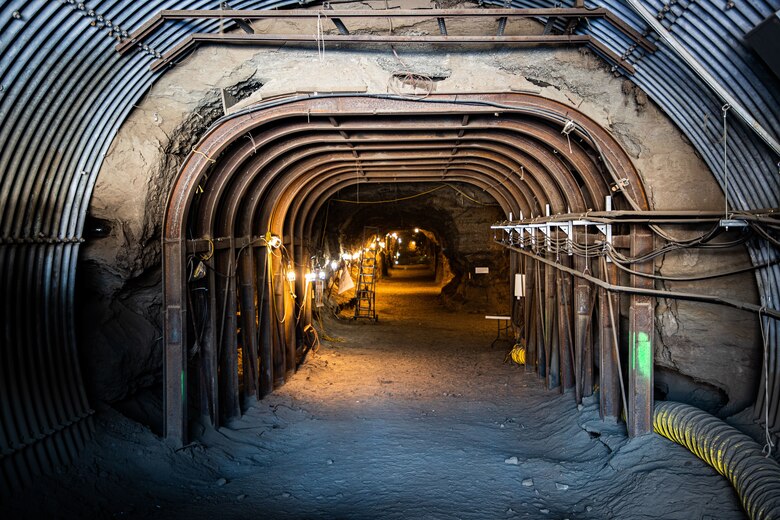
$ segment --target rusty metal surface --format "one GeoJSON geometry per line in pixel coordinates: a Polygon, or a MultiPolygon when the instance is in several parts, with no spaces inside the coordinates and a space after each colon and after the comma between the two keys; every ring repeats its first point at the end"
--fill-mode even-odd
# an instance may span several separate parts
{"type": "Polygon", "coordinates": [[[225,34],[198,33],[190,35],[150,65],[151,72],[157,72],[193,51],[198,46],[204,44],[233,45],[302,44],[316,45],[318,41],[330,44],[401,44],[464,45],[529,46],[544,46],[587,45],[595,48],[608,59],[630,74],[635,72],[634,67],[590,35],[559,35],[493,36],[389,35],[351,34],[341,35],[332,35],[326,34],[315,37],[309,34],[225,34]]]}
{"type": "MultiPolygon", "coordinates": [[[[216,293],[211,330],[223,353],[219,368],[219,408],[226,406],[213,421],[235,418],[238,388],[234,357],[236,350],[235,310],[241,294],[242,308],[251,309],[256,294],[260,307],[252,340],[242,339],[242,346],[253,345],[251,353],[241,351],[247,360],[257,355],[258,376],[245,375],[244,382],[257,381],[261,396],[285,381],[295,366],[297,339],[301,332],[295,319],[296,305],[281,274],[283,265],[279,254],[269,254],[264,243],[255,244],[250,237],[261,237],[269,231],[282,237],[291,265],[305,265],[315,217],[333,194],[361,179],[372,182],[464,182],[490,193],[506,212],[539,212],[548,203],[558,212],[583,211],[607,192],[611,178],[593,163],[593,143],[620,174],[638,182],[638,177],[620,147],[592,121],[555,102],[526,94],[479,94],[466,101],[442,94],[426,102],[391,97],[353,96],[306,97],[238,113],[214,126],[187,158],[170,196],[165,225],[166,243],[181,243],[185,229],[192,225],[201,240],[223,237],[214,254],[225,280],[211,279],[209,290],[216,293]],[[560,128],[573,117],[579,125],[570,151],[560,128]],[[238,242],[252,250],[255,261],[236,259],[238,242]],[[204,185],[196,213],[189,215],[197,185],[204,185]],[[385,124],[383,116],[405,115],[403,124],[385,124]],[[236,292],[232,271],[241,265],[240,292],[236,292]],[[219,158],[215,165],[207,158],[219,158]]],[[[567,386],[572,385],[574,356],[570,350],[563,356],[551,350],[554,332],[557,344],[569,350],[574,335],[547,303],[548,322],[546,373],[556,378],[563,366],[567,386]],[[565,333],[551,329],[557,322],[565,333]]],[[[180,275],[173,266],[184,265],[186,251],[167,248],[173,255],[165,259],[166,277],[180,275]]],[[[165,294],[165,306],[173,311],[187,302],[181,294],[165,294]]],[[[175,394],[165,398],[171,409],[186,401],[175,394]]],[[[166,323],[166,328],[182,327],[173,337],[186,337],[183,323],[166,323]]],[[[173,378],[168,374],[167,392],[174,392],[173,378]]],[[[547,293],[555,305],[556,287],[552,286],[547,293]]],[[[174,429],[167,434],[174,438],[182,432],[174,429]]],[[[564,309],[572,310],[570,295],[564,309]]],[[[306,286],[295,284],[299,292],[306,286]]]]}
{"type": "MultiPolygon", "coordinates": [[[[7,432],[0,439],[3,454],[21,451],[29,438],[55,431],[89,411],[77,370],[77,366],[73,319],[73,291],[84,216],[100,164],[120,125],[158,76],[147,69],[150,63],[189,33],[219,30],[219,21],[173,22],[159,29],[139,51],[122,58],[112,51],[115,44],[127,41],[130,32],[161,9],[213,7],[213,3],[164,1],[126,3],[97,0],[87,3],[13,0],[0,7],[3,39],[0,43],[0,113],[4,114],[0,138],[5,145],[1,158],[0,205],[2,209],[0,241],[4,329],[2,396],[16,396],[16,400],[1,399],[7,432]],[[50,385],[43,384],[35,398],[14,378],[16,373],[29,372],[40,360],[49,365],[50,385]],[[38,433],[27,429],[31,423],[43,428],[38,433]],[[46,333],[28,323],[50,327],[46,333]],[[23,300],[17,295],[35,295],[23,300]],[[10,15],[19,10],[20,19],[10,15]]],[[[776,136],[780,131],[780,87],[744,44],[744,34],[780,8],[777,0],[736,3],[729,9],[711,9],[695,4],[667,9],[661,0],[643,0],[643,4],[658,14],[666,27],[673,27],[681,43],[776,136]]],[[[722,104],[662,43],[650,54],[616,28],[617,23],[640,34],[648,28],[623,1],[603,0],[592,5],[613,11],[615,19],[592,19],[576,28],[576,33],[591,34],[635,66],[636,74],[627,78],[636,84],[679,126],[722,184],[722,150],[718,127],[722,104]]],[[[734,199],[741,209],[778,206],[776,158],[739,122],[730,130],[728,148],[732,161],[734,199]]],[[[778,328],[772,319],[766,323],[770,351],[770,427],[780,429],[780,364],[778,328]]],[[[779,300],[780,267],[760,268],[757,276],[763,305],[774,310],[779,300]]],[[[299,2],[236,1],[234,6],[250,9],[286,8],[299,2]]],[[[750,249],[757,265],[777,257],[773,248],[750,249]]],[[[512,1],[510,6],[520,8],[553,7],[552,1],[512,1]]],[[[759,391],[756,409],[761,411],[765,394],[759,391]]],[[[47,466],[47,462],[31,462],[28,468],[47,466]]]]}

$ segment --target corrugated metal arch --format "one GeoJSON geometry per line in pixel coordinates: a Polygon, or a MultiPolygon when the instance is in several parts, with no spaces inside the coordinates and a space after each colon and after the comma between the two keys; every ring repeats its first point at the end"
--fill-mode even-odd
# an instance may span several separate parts
{"type": "MultiPolygon", "coordinates": [[[[0,158],[0,261],[4,327],[0,411],[3,415],[0,443],[4,479],[19,477],[16,464],[10,464],[11,454],[34,451],[41,465],[61,459],[67,448],[27,450],[55,431],[63,431],[90,414],[78,368],[73,327],[73,294],[83,223],[96,176],[109,145],[130,111],[159,75],[149,71],[148,65],[160,54],[191,32],[215,32],[219,21],[171,23],[151,38],[144,48],[121,58],[113,49],[116,35],[126,34],[162,9],[214,9],[220,2],[163,0],[140,2],[125,0],[62,1],[12,0],[0,8],[0,139],[5,145],[0,158]],[[53,377],[50,385],[34,389],[11,377],[11,371],[30,372],[42,363],[53,377]]],[[[646,0],[642,2],[651,12],[663,14],[662,22],[712,76],[739,100],[773,136],[780,136],[780,83],[742,42],[745,33],[780,7],[780,0],[739,1],[731,10],[712,2],[679,1],[667,5],[657,0],[646,0]]],[[[629,79],[643,89],[684,132],[722,184],[721,103],[698,77],[660,40],[658,52],[647,54],[607,23],[595,19],[579,30],[595,36],[618,54],[626,54],[637,70],[629,79]]],[[[734,206],[741,209],[780,206],[777,158],[750,129],[732,117],[728,147],[734,206]]],[[[759,275],[763,305],[776,309],[780,291],[780,267],[760,270],[759,275]]],[[[609,8],[638,30],[645,31],[647,26],[623,1],[601,0],[590,5],[609,8]]],[[[270,9],[310,2],[284,1],[232,1],[235,9],[270,9]]],[[[511,7],[552,7],[557,1],[512,1],[511,7]]],[[[771,322],[768,331],[774,361],[780,349],[776,326],[771,322]]],[[[751,252],[756,263],[776,256],[773,249],[752,248],[751,252]]],[[[770,422],[780,428],[780,403],[774,402],[770,422]]]]}

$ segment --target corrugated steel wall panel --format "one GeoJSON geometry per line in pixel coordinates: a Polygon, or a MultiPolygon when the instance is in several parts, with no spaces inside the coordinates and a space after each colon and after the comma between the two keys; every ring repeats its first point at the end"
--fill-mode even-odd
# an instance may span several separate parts
{"type": "MultiPolygon", "coordinates": [[[[215,9],[218,1],[130,0],[5,1],[0,9],[0,143],[0,261],[3,327],[3,346],[0,352],[0,478],[2,487],[21,476],[20,467],[30,470],[67,461],[88,432],[89,408],[81,381],[75,345],[73,311],[76,260],[86,211],[94,183],[105,153],[124,119],[158,76],[148,70],[156,52],[163,53],[191,32],[214,32],[220,28],[220,21],[169,22],[148,41],[149,51],[137,50],[125,57],[117,56],[109,30],[130,32],[162,9],[215,9]]],[[[780,83],[741,41],[744,34],[780,7],[780,0],[750,1],[725,10],[723,3],[682,1],[669,5],[662,22],[720,83],[741,101],[770,133],[780,136],[780,83]]],[[[630,78],[658,104],[688,137],[722,183],[721,103],[698,77],[661,41],[657,53],[648,54],[603,20],[592,20],[579,29],[595,36],[618,54],[627,53],[637,72],[630,78]]],[[[730,114],[729,147],[731,185],[735,208],[780,206],[777,159],[752,131],[730,114]]],[[[780,268],[763,269],[758,277],[765,306],[778,308],[780,268]]],[[[647,28],[642,19],[620,0],[603,0],[587,5],[608,7],[641,32],[647,28]]],[[[232,8],[261,9],[300,5],[297,1],[234,1],[232,8]]],[[[512,7],[553,7],[558,1],[514,1],[512,7]]],[[[778,332],[773,322],[769,329],[773,360],[778,357],[778,332]]],[[[776,256],[772,248],[750,250],[756,262],[776,256]]],[[[664,3],[653,0],[642,3],[655,14],[664,10],[664,3]]],[[[780,429],[780,406],[775,398],[771,423],[780,429]]]]}

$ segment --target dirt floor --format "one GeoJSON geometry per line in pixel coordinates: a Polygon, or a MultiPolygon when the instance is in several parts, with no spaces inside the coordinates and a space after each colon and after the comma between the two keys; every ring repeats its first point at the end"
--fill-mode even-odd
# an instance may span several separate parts
{"type": "Polygon", "coordinates": [[[199,442],[176,453],[144,427],[109,409],[99,413],[97,436],[74,467],[56,476],[41,478],[40,485],[5,504],[3,518],[276,518],[501,519],[505,518],[594,519],[736,519],[745,517],[729,482],[683,448],[655,435],[628,441],[623,426],[600,422],[595,398],[578,410],[572,395],[545,390],[537,377],[503,360],[510,345],[504,342],[490,348],[497,329],[481,315],[448,313],[437,302],[439,288],[421,269],[397,270],[378,286],[379,323],[325,321],[326,334],[341,341],[325,341],[289,383],[268,398],[256,404],[231,428],[205,432],[199,442]]]}

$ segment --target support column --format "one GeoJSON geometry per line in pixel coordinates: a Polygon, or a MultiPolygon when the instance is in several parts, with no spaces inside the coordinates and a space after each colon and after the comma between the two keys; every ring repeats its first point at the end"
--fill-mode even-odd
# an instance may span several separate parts
{"type": "MultiPolygon", "coordinates": [[[[577,375],[578,383],[575,388],[575,396],[578,404],[582,403],[582,397],[592,396],[593,388],[593,346],[591,325],[593,305],[593,291],[590,283],[580,278],[574,278],[574,307],[575,313],[574,327],[575,357],[574,368],[577,375]]],[[[590,272],[590,259],[575,255],[574,264],[575,269],[580,272],[590,272]]]]}
{"type": "MultiPolygon", "coordinates": [[[[547,366],[547,376],[546,380],[548,389],[557,388],[560,384],[560,366],[558,336],[556,328],[556,286],[555,282],[556,276],[556,269],[548,264],[545,268],[545,305],[544,320],[545,342],[545,351],[547,366]]],[[[548,260],[554,260],[554,256],[548,252],[547,257],[548,260]]]]}
{"type": "Polygon", "coordinates": [[[216,278],[217,286],[217,337],[220,342],[218,383],[219,389],[221,417],[226,422],[239,418],[241,414],[240,409],[238,376],[237,323],[236,315],[237,309],[237,299],[235,279],[234,275],[236,271],[234,243],[231,237],[228,249],[216,250],[216,271],[223,275],[216,278]]]}
{"type": "Polygon", "coordinates": [[[273,325],[271,295],[272,288],[271,283],[268,247],[258,248],[256,268],[257,272],[259,316],[259,370],[258,393],[259,397],[264,397],[273,391],[273,338],[272,329],[273,325]]]}
{"type": "MultiPolygon", "coordinates": [[[[574,388],[576,379],[574,372],[574,344],[572,333],[572,291],[571,275],[557,269],[557,289],[558,303],[557,307],[558,331],[558,345],[561,387],[562,392],[574,388]]],[[[560,265],[567,267],[571,267],[571,258],[567,255],[560,255],[560,265]]]]}
{"type": "MultiPolygon", "coordinates": [[[[628,425],[628,433],[632,437],[653,432],[653,380],[654,298],[643,295],[631,295],[629,322],[629,352],[628,425]]],[[[632,228],[630,253],[632,257],[638,257],[651,251],[653,246],[653,235],[646,226],[633,225],[632,228]]],[[[653,280],[632,274],[631,283],[632,287],[653,288],[653,280]]],[[[632,265],[633,270],[644,273],[653,274],[653,260],[632,265]]]]}
{"type": "Polygon", "coordinates": [[[163,282],[165,298],[164,305],[164,346],[163,367],[165,380],[164,385],[164,409],[163,414],[165,438],[176,445],[184,445],[187,441],[187,334],[186,280],[184,260],[186,248],[183,240],[165,240],[163,243],[165,260],[163,282]]]}
{"type": "Polygon", "coordinates": [[[208,300],[207,305],[208,311],[205,320],[201,349],[201,363],[203,387],[201,393],[203,400],[202,419],[205,423],[210,424],[217,429],[221,424],[217,377],[218,371],[217,339],[219,315],[217,311],[217,292],[216,275],[213,269],[209,269],[207,277],[208,283],[208,300]]]}
{"type": "Polygon", "coordinates": [[[535,261],[530,257],[524,257],[525,265],[525,273],[526,293],[524,311],[524,331],[526,350],[526,372],[531,372],[536,370],[538,359],[536,349],[536,338],[538,333],[536,325],[536,304],[535,261]]]}
{"type": "Polygon", "coordinates": [[[257,336],[256,275],[254,264],[254,247],[248,246],[241,251],[239,275],[240,285],[240,303],[242,338],[243,390],[243,397],[246,399],[257,396],[258,373],[257,336]]]}
{"type": "Polygon", "coordinates": [[[546,343],[546,333],[544,327],[544,319],[545,301],[544,297],[545,275],[545,271],[550,268],[540,262],[535,262],[536,266],[535,275],[536,279],[535,283],[536,287],[535,302],[536,300],[535,310],[536,334],[536,348],[538,372],[541,377],[546,379],[548,371],[547,368],[547,355],[545,347],[546,343]]]}
{"type": "MultiPolygon", "coordinates": [[[[619,336],[619,315],[619,306],[620,302],[618,293],[611,293],[600,287],[598,291],[599,298],[598,313],[600,360],[600,410],[602,419],[607,418],[617,419],[620,415],[621,409],[620,365],[618,347],[614,342],[614,338],[619,336]],[[612,300],[611,307],[615,314],[613,327],[613,321],[610,311],[610,299],[612,300]]],[[[611,263],[601,263],[601,278],[610,283],[614,283],[617,279],[617,268],[611,263]]]]}
{"type": "Polygon", "coordinates": [[[269,275],[272,281],[271,304],[272,341],[273,349],[272,360],[273,358],[273,385],[275,388],[284,384],[285,380],[286,353],[284,327],[284,299],[288,284],[283,272],[281,262],[278,253],[270,256],[269,275]]]}

